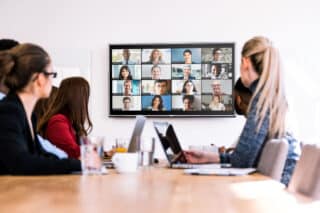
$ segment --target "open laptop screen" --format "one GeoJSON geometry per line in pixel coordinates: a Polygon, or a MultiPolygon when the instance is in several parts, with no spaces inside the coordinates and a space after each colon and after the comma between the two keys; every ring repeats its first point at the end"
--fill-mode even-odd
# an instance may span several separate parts
{"type": "Polygon", "coordinates": [[[179,163],[186,163],[186,159],[182,149],[176,135],[172,125],[167,123],[158,122],[154,122],[154,126],[164,150],[166,156],[170,164],[179,163]],[[162,129],[166,127],[166,130],[162,129]]]}

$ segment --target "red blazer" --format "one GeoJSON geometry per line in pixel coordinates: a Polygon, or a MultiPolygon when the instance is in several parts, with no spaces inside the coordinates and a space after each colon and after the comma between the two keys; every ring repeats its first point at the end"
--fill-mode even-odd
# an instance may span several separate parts
{"type": "Polygon", "coordinates": [[[70,121],[65,115],[61,114],[56,114],[49,119],[47,127],[45,134],[45,137],[51,142],[61,149],[65,151],[68,154],[69,158],[77,158],[77,160],[80,156],[80,147],[77,141],[75,132],[70,121]]]}

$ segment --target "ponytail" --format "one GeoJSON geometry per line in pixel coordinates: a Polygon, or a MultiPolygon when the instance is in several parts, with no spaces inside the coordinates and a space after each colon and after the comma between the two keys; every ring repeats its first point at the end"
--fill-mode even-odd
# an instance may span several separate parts
{"type": "Polygon", "coordinates": [[[242,51],[242,57],[249,57],[255,70],[259,75],[259,82],[251,100],[248,109],[251,108],[252,101],[259,93],[259,98],[257,104],[257,111],[256,117],[258,122],[257,131],[261,128],[262,122],[267,114],[269,113],[269,133],[268,131],[269,138],[283,137],[285,133],[285,118],[288,107],[283,80],[283,72],[281,66],[279,53],[278,51],[267,38],[261,37],[254,37],[245,44],[242,51]]]}

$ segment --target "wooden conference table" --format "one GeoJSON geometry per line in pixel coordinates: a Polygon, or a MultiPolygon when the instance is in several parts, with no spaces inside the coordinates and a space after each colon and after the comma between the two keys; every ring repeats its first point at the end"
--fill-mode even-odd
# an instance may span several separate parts
{"type": "Polygon", "coordinates": [[[184,175],[182,170],[174,170],[163,168],[151,168],[147,169],[141,169],[135,174],[118,174],[113,170],[109,170],[109,174],[98,176],[66,175],[60,176],[0,176],[0,212],[86,212],[204,212],[243,212],[247,213],[276,212],[320,212],[320,206],[318,202],[313,202],[304,197],[290,194],[284,190],[282,185],[261,174],[256,174],[245,176],[230,176],[226,177],[218,176],[198,176],[184,175]]]}

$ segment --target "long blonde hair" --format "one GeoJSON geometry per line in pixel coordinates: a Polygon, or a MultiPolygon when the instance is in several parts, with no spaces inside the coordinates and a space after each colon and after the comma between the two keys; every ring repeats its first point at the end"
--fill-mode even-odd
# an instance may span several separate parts
{"type": "Polygon", "coordinates": [[[257,104],[256,118],[258,122],[257,131],[261,128],[262,123],[269,110],[269,126],[268,137],[271,138],[283,137],[285,133],[285,123],[288,107],[283,80],[283,71],[282,71],[279,53],[270,40],[264,37],[255,37],[246,42],[242,50],[242,57],[248,57],[253,65],[254,69],[259,75],[259,82],[250,102],[248,109],[249,111],[253,100],[259,93],[259,98],[257,104]]]}

